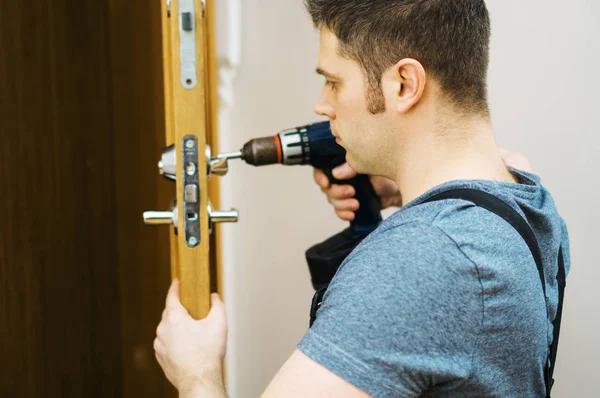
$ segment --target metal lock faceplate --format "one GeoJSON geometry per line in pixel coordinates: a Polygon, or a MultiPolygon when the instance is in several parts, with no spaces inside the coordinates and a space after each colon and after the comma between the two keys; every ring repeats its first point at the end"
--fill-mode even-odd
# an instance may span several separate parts
{"type": "Polygon", "coordinates": [[[179,0],[179,27],[180,61],[181,83],[184,88],[188,90],[193,89],[196,85],[197,81],[196,48],[196,26],[195,19],[194,0],[179,0]]]}
{"type": "Polygon", "coordinates": [[[185,242],[189,247],[195,247],[199,245],[200,241],[200,202],[199,181],[198,156],[198,141],[196,137],[192,135],[188,135],[184,137],[182,144],[182,155],[183,163],[182,161],[183,203],[184,214],[180,216],[183,220],[185,242]]]}

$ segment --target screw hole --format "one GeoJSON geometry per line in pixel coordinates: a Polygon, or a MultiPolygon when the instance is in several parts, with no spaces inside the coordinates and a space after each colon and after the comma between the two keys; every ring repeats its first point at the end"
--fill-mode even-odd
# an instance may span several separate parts
{"type": "Polygon", "coordinates": [[[188,162],[186,166],[186,172],[189,176],[193,176],[196,172],[196,167],[194,163],[192,162],[188,162]]]}
{"type": "Polygon", "coordinates": [[[192,80],[191,79],[187,79],[186,82],[187,85],[191,85],[192,84],[192,80]]]}
{"type": "Polygon", "coordinates": [[[188,212],[187,215],[188,220],[193,221],[197,219],[197,214],[193,212],[188,212]]]}

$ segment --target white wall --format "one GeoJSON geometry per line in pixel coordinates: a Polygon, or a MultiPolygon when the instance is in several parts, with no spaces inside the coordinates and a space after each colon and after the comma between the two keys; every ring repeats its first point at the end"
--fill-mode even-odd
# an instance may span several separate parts
{"type": "MultiPolygon", "coordinates": [[[[488,0],[493,26],[490,98],[494,126],[499,144],[525,153],[553,195],[571,233],[573,270],[569,277],[557,372],[556,397],[593,396],[598,392],[592,384],[600,367],[595,360],[600,356],[600,299],[600,270],[596,266],[599,216],[595,202],[600,193],[597,174],[600,170],[596,156],[599,151],[600,102],[596,99],[600,90],[600,34],[599,29],[600,3],[589,0],[488,0]]],[[[242,213],[239,224],[222,225],[225,281],[225,298],[229,312],[230,338],[227,367],[229,393],[234,398],[257,397],[291,352],[308,327],[308,313],[312,291],[304,258],[304,250],[343,228],[346,224],[336,219],[328,203],[312,181],[312,172],[309,168],[276,166],[255,168],[238,161],[231,164],[229,175],[222,179],[222,208],[235,207],[242,213]]],[[[281,129],[318,120],[312,110],[323,80],[314,74],[319,41],[300,0],[243,0],[241,22],[242,54],[231,96],[236,104],[222,108],[221,150],[236,150],[250,138],[274,134],[281,129]]]]}
{"type": "Polygon", "coordinates": [[[559,210],[566,221],[570,231],[572,256],[572,271],[568,277],[562,328],[556,373],[555,397],[585,397],[598,396],[598,388],[593,384],[598,378],[600,350],[600,291],[597,287],[600,280],[597,249],[600,239],[597,199],[600,194],[599,173],[600,138],[599,134],[600,118],[598,95],[600,91],[600,3],[592,0],[572,0],[568,2],[553,0],[492,0],[487,2],[492,16],[493,30],[490,77],[490,88],[492,116],[497,138],[501,145],[520,150],[529,157],[536,172],[553,195],[559,210]]]}

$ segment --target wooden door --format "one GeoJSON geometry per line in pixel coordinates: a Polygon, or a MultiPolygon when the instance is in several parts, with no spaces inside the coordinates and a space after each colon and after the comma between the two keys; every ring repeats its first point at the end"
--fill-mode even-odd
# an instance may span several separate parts
{"type": "MultiPolygon", "coordinates": [[[[175,186],[157,176],[156,162],[163,147],[175,141],[165,137],[170,114],[165,114],[167,84],[163,66],[162,20],[167,0],[79,1],[58,0],[49,2],[0,1],[0,225],[0,397],[173,397],[177,394],[164,377],[154,357],[152,346],[171,276],[169,240],[173,238],[168,229],[144,226],[141,215],[144,210],[165,208],[175,197],[175,186]]],[[[209,245],[195,258],[203,258],[201,285],[218,289],[217,245],[214,232],[209,245]]],[[[205,138],[216,149],[216,133],[211,118],[217,103],[204,100],[205,138]]],[[[206,98],[214,96],[214,82],[206,72],[214,69],[210,61],[204,75],[206,98]]],[[[209,191],[214,207],[218,207],[217,178],[211,178],[209,191]]],[[[211,2],[207,2],[202,24],[210,24],[211,2]]],[[[200,294],[207,305],[209,292],[200,294]]],[[[203,47],[210,56],[213,45],[203,47]]]]}
{"type": "Polygon", "coordinates": [[[0,174],[0,397],[122,397],[121,334],[118,253],[117,199],[115,186],[111,78],[108,34],[108,7],[105,1],[0,1],[0,174]]]}
{"type": "MultiPolygon", "coordinates": [[[[166,0],[109,1],[110,64],[108,68],[112,77],[115,178],[116,182],[118,237],[118,267],[120,287],[121,341],[123,376],[123,397],[172,397],[177,396],[155,361],[152,345],[164,305],[165,296],[172,277],[177,276],[180,269],[178,239],[183,235],[174,235],[174,228],[145,226],[141,214],[146,210],[169,210],[180,188],[174,183],[160,177],[157,165],[162,150],[175,142],[175,111],[179,105],[173,95],[173,57],[170,51],[173,40],[171,29],[176,29],[177,2],[171,2],[169,13],[166,0]]],[[[193,93],[208,92],[192,100],[205,103],[206,111],[198,118],[195,106],[182,105],[205,131],[205,140],[215,147],[217,134],[212,117],[216,108],[214,75],[207,72],[214,71],[214,37],[206,33],[209,46],[202,46],[209,55],[205,56],[204,89],[199,88],[193,93]],[[211,101],[203,100],[210,95],[211,101]]],[[[197,260],[192,256],[182,257],[192,267],[200,261],[205,279],[202,286],[211,286],[213,291],[218,291],[218,235],[216,230],[211,236],[210,247],[202,246],[203,260],[197,260]]],[[[209,192],[213,205],[218,206],[218,179],[211,178],[209,192]]],[[[204,23],[208,25],[206,32],[212,32],[212,0],[205,5],[204,23]]],[[[201,297],[208,305],[208,291],[201,297]]]]}
{"type": "MultiPolygon", "coordinates": [[[[210,305],[210,293],[218,290],[216,241],[212,234],[212,220],[209,200],[218,205],[216,181],[209,185],[211,170],[211,154],[216,148],[216,135],[214,119],[215,105],[214,68],[212,61],[214,52],[214,40],[208,33],[213,24],[208,22],[212,17],[212,3],[199,0],[173,0],[163,3],[161,16],[165,111],[165,137],[170,149],[166,149],[161,160],[161,173],[174,181],[174,207],[161,217],[171,225],[171,276],[180,280],[180,296],[183,304],[194,318],[202,318],[208,313],[210,305]]],[[[160,215],[145,213],[146,221],[160,220],[160,215]]]]}

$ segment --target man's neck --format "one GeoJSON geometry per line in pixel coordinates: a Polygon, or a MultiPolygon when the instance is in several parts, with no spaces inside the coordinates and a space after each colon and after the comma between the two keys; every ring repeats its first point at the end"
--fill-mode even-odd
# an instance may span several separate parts
{"type": "Polygon", "coordinates": [[[445,125],[442,132],[439,125],[433,132],[421,133],[413,139],[403,152],[400,157],[395,180],[400,190],[404,204],[408,203],[429,190],[448,181],[459,180],[473,180],[478,179],[516,183],[515,177],[508,171],[502,159],[494,138],[493,132],[489,120],[476,119],[467,123],[463,122],[458,126],[445,125]]]}

